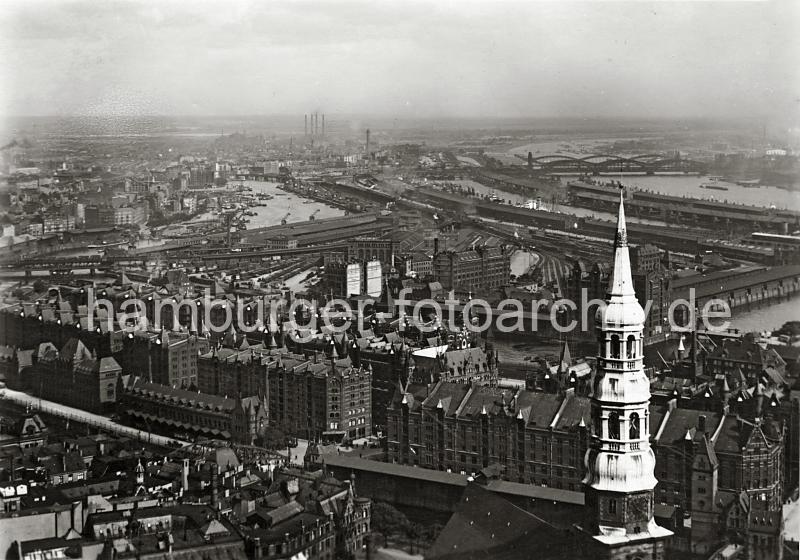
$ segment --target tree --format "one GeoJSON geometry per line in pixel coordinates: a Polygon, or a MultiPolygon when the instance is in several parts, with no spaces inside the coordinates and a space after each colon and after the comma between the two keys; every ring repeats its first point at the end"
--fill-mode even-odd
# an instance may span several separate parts
{"type": "Polygon", "coordinates": [[[791,337],[800,335],[800,321],[788,321],[781,326],[774,334],[779,335],[787,335],[791,337]]]}
{"type": "Polygon", "coordinates": [[[38,293],[44,292],[47,288],[48,286],[46,282],[41,279],[38,279],[34,281],[33,285],[33,289],[38,293]]]}
{"type": "Polygon", "coordinates": [[[261,431],[260,435],[263,447],[270,449],[281,449],[287,446],[287,436],[283,431],[276,427],[272,426],[268,426],[261,431]]]}
{"type": "Polygon", "coordinates": [[[371,517],[371,523],[373,530],[384,535],[384,541],[386,540],[386,536],[394,534],[405,534],[411,524],[405,515],[390,504],[382,502],[377,502],[372,506],[371,517]]]}
{"type": "Polygon", "coordinates": [[[417,544],[420,538],[423,534],[425,530],[423,526],[417,523],[409,523],[406,528],[405,534],[409,541],[410,548],[409,551],[410,554],[414,554],[414,545],[417,544]]]}

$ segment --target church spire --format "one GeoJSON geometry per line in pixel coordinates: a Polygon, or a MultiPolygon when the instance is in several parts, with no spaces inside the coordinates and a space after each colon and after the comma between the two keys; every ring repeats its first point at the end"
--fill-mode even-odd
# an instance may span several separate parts
{"type": "Polygon", "coordinates": [[[624,208],[624,191],[620,188],[620,195],[617,224],[614,243],[614,263],[609,282],[607,294],[609,298],[626,298],[635,297],[635,292],[633,286],[627,236],[626,220],[624,208]]]}
{"type": "MultiPolygon", "coordinates": [[[[586,471],[584,482],[589,516],[587,529],[598,543],[618,552],[648,541],[658,544],[651,550],[654,554],[640,557],[650,559],[659,557],[656,550],[671,533],[654,522],[655,455],[649,444],[649,382],[643,368],[643,334],[644,312],[636,297],[632,281],[628,249],[623,197],[621,193],[616,235],[614,245],[614,262],[605,303],[597,311],[598,356],[591,397],[592,435],[585,459],[586,471]]],[[[614,558],[625,555],[613,553],[614,558]]]]}

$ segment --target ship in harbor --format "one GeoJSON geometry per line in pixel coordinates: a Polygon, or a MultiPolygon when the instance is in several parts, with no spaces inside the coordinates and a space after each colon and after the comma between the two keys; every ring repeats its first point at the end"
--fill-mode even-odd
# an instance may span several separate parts
{"type": "Polygon", "coordinates": [[[700,188],[707,189],[724,191],[728,191],[729,189],[728,187],[716,184],[710,183],[706,183],[708,184],[702,184],[701,183],[700,188]]]}

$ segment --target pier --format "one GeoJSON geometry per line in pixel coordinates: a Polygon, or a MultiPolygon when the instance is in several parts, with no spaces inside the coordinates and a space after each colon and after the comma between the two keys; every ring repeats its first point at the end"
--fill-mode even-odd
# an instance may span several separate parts
{"type": "MultiPolygon", "coordinates": [[[[656,219],[671,223],[685,224],[691,226],[710,227],[718,231],[722,229],[729,231],[765,231],[784,233],[800,224],[800,212],[790,210],[769,208],[695,198],[673,196],[635,189],[626,189],[626,208],[631,216],[656,219]]],[[[572,205],[606,211],[612,211],[618,201],[618,186],[581,181],[573,181],[568,184],[568,194],[572,205]]]]}

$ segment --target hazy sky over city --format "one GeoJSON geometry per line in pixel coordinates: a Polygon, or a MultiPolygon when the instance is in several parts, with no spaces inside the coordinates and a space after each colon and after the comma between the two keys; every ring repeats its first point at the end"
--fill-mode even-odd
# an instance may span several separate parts
{"type": "Polygon", "coordinates": [[[240,114],[302,114],[316,109],[331,114],[370,114],[400,117],[644,116],[649,117],[739,116],[796,118],[800,101],[800,11],[797,0],[754,2],[640,2],[471,2],[447,1],[416,3],[382,2],[178,2],[0,1],[0,112],[8,115],[161,114],[233,115],[240,114]]]}

